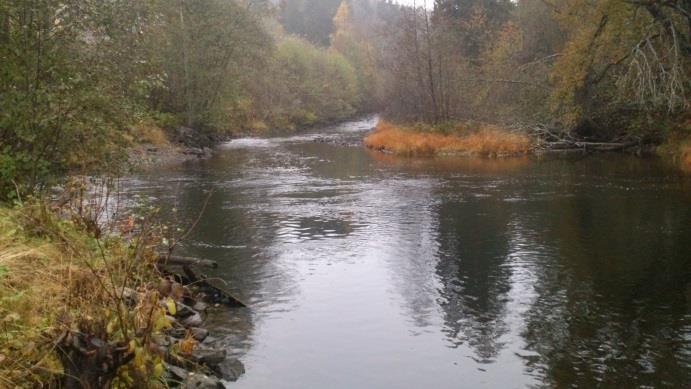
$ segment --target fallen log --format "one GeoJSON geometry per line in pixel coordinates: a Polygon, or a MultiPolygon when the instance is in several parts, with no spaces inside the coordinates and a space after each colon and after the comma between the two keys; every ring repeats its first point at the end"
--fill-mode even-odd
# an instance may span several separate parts
{"type": "Polygon", "coordinates": [[[218,262],[210,260],[191,257],[178,256],[170,255],[161,255],[159,258],[159,263],[170,265],[187,266],[196,266],[210,268],[214,269],[218,268],[218,262]]]}
{"type": "Polygon", "coordinates": [[[616,151],[625,149],[631,147],[636,146],[639,142],[629,142],[625,143],[611,142],[575,142],[575,145],[580,148],[599,151],[616,151]]]}
{"type": "Polygon", "coordinates": [[[196,274],[190,266],[183,266],[182,268],[189,283],[197,285],[201,292],[208,294],[214,302],[221,303],[233,307],[247,307],[247,304],[238,299],[225,290],[220,286],[214,280],[210,279],[202,274],[196,274]]]}
{"type": "Polygon", "coordinates": [[[629,142],[596,142],[574,141],[559,141],[557,142],[545,142],[540,145],[540,151],[544,152],[549,151],[619,151],[636,146],[640,143],[635,141],[629,142]]]}

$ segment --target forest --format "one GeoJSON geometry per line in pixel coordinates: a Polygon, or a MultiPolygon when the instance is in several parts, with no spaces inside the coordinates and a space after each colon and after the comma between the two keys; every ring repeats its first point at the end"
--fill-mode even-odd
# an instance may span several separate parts
{"type": "Polygon", "coordinates": [[[403,6],[384,1],[359,0],[244,1],[41,1],[7,0],[0,9],[0,48],[3,62],[0,86],[2,93],[0,175],[2,197],[43,186],[45,180],[72,171],[97,171],[121,166],[126,144],[146,137],[146,128],[157,127],[170,134],[181,125],[198,131],[198,138],[248,131],[287,129],[350,117],[357,113],[379,111],[389,120],[453,128],[453,122],[474,122],[514,127],[550,138],[659,144],[666,140],[685,144],[688,132],[690,35],[691,18],[688,1],[562,1],[454,0],[403,6]]]}
{"type": "MultiPolygon", "coordinates": [[[[175,301],[182,297],[155,270],[163,245],[169,257],[185,233],[154,223],[154,209],[143,207],[127,219],[111,222],[112,236],[98,223],[109,210],[107,203],[88,209],[85,198],[97,188],[107,193],[108,182],[138,168],[130,150],[139,148],[182,147],[202,150],[238,136],[284,135],[369,114],[379,114],[378,127],[364,139],[364,145],[376,151],[413,156],[448,154],[505,157],[557,150],[585,149],[662,155],[687,168],[691,165],[691,0],[412,0],[404,2],[384,0],[5,0],[0,3],[0,337],[0,387],[83,386],[87,380],[96,387],[160,386],[171,361],[149,344],[172,325],[165,319],[176,315],[175,301]],[[66,373],[98,368],[85,350],[93,346],[108,360],[103,372],[85,374],[72,381],[66,373]],[[31,286],[36,268],[47,278],[39,290],[31,286]],[[105,345],[92,343],[86,333],[112,341],[105,345]],[[54,301],[41,301],[44,294],[58,295],[54,301]],[[84,263],[64,262],[82,258],[84,263]]],[[[194,341],[190,331],[176,347],[182,355],[194,341]]]]}

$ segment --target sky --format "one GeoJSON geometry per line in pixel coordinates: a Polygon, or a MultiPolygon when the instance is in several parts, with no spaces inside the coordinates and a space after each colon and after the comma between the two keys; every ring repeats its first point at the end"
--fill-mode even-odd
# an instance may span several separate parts
{"type": "MultiPolygon", "coordinates": [[[[423,4],[425,0],[396,0],[394,1],[400,4],[413,5],[414,1],[415,1],[418,6],[424,5],[423,4]]],[[[427,2],[427,7],[430,9],[433,3],[433,0],[426,0],[427,2]]]]}

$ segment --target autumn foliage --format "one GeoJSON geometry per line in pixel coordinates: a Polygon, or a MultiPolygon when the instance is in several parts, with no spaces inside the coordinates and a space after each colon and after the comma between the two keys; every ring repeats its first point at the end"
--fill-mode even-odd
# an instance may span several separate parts
{"type": "Polygon", "coordinates": [[[499,157],[521,155],[527,154],[531,149],[531,140],[524,134],[518,133],[490,125],[480,125],[475,129],[464,129],[459,125],[449,133],[443,133],[430,129],[416,129],[399,126],[386,121],[380,121],[375,130],[365,138],[364,143],[369,148],[399,155],[418,156],[451,155],[458,155],[499,157]]]}

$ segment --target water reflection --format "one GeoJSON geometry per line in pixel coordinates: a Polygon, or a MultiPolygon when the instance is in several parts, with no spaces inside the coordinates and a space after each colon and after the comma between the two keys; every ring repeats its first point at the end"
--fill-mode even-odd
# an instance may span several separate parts
{"type": "MultiPolygon", "coordinates": [[[[558,252],[538,268],[536,287],[538,298],[527,313],[525,337],[531,348],[539,353],[540,359],[528,363],[538,368],[549,382],[559,386],[568,383],[580,386],[613,385],[626,387],[659,386],[682,387],[691,382],[688,348],[690,344],[688,295],[691,252],[688,244],[690,215],[683,193],[660,191],[667,183],[656,178],[645,177],[624,182],[601,184],[597,178],[588,186],[581,186],[574,190],[573,196],[552,204],[548,212],[537,213],[537,223],[543,226],[545,240],[553,244],[558,252]]],[[[581,176],[568,178],[582,181],[581,176]]]]}
{"type": "Polygon", "coordinates": [[[450,342],[455,345],[466,343],[475,350],[478,361],[485,363],[492,362],[503,346],[499,339],[506,333],[505,307],[510,286],[511,269],[505,266],[508,254],[507,230],[511,215],[509,205],[496,198],[485,198],[472,203],[451,200],[443,203],[439,208],[440,228],[439,240],[440,244],[440,261],[435,270],[442,284],[440,306],[445,314],[445,332],[450,342]]]}
{"type": "Polygon", "coordinates": [[[170,219],[193,221],[211,191],[206,211],[183,249],[189,254],[215,259],[222,265],[215,275],[229,281],[229,289],[250,303],[252,309],[220,313],[209,318],[218,333],[227,335],[219,341],[246,364],[247,372],[236,387],[411,387],[511,387],[684,386],[691,381],[691,227],[691,181],[649,161],[619,157],[548,160],[403,159],[371,153],[353,145],[372,124],[372,119],[293,137],[235,140],[211,160],[140,176],[129,183],[131,194],[142,194],[156,200],[170,219]]]}

